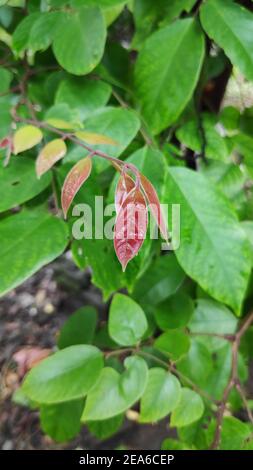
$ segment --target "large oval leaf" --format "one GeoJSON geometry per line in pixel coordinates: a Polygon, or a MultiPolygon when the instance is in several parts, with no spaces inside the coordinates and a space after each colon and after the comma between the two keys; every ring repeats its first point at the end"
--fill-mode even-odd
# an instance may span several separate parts
{"type": "Polygon", "coordinates": [[[170,25],[155,32],[145,43],[136,62],[135,76],[136,92],[141,108],[143,116],[154,133],[156,134],[163,130],[176,120],[185,107],[192,95],[198,79],[204,55],[204,42],[202,33],[195,19],[190,18],[188,19],[178,20],[170,25]]]}
{"type": "Polygon", "coordinates": [[[73,74],[80,75],[87,74],[93,70],[99,62],[103,54],[106,35],[105,20],[99,8],[95,7],[87,8],[84,7],[65,14],[65,20],[62,25],[60,32],[56,36],[53,42],[53,50],[57,60],[64,69],[73,74]]]}
{"type": "Polygon", "coordinates": [[[22,157],[12,157],[9,164],[6,168],[0,165],[0,183],[2,196],[0,200],[0,212],[10,209],[32,198],[44,190],[49,184],[51,179],[51,175],[45,175],[38,181],[35,171],[34,162],[33,160],[22,156],[22,157]]]}
{"type": "Polygon", "coordinates": [[[126,359],[125,362],[126,371],[121,375],[115,370],[108,367],[103,369],[103,370],[98,381],[91,391],[87,396],[86,403],[82,417],[82,421],[97,420],[102,420],[110,418],[124,412],[136,402],[142,395],[145,389],[147,381],[148,371],[146,363],[142,358],[133,356],[126,359]]]}
{"type": "Polygon", "coordinates": [[[22,388],[27,396],[34,401],[41,403],[58,403],[84,397],[97,380],[103,367],[103,358],[102,354],[96,347],[88,345],[74,345],[57,352],[43,361],[29,372],[24,381],[22,388]]]}
{"type": "Polygon", "coordinates": [[[223,49],[233,64],[237,66],[241,71],[249,80],[253,80],[253,14],[249,11],[236,3],[229,0],[208,0],[201,8],[201,22],[208,36],[212,39],[223,49]]]}
{"type": "Polygon", "coordinates": [[[0,248],[0,257],[1,261],[0,268],[0,295],[2,295],[10,290],[20,284],[43,266],[59,256],[65,249],[68,242],[68,232],[66,224],[58,218],[52,216],[47,212],[40,210],[36,210],[28,211],[24,210],[20,213],[3,218],[0,222],[0,237],[1,241],[0,248]],[[15,236],[12,235],[15,230],[15,236]]]}
{"type": "Polygon", "coordinates": [[[175,252],[178,260],[186,273],[199,283],[201,287],[218,300],[229,305],[239,314],[247,286],[251,267],[249,247],[246,237],[229,203],[203,175],[184,168],[170,168],[168,175],[166,196],[168,202],[181,205],[181,239],[179,248],[175,252]]]}

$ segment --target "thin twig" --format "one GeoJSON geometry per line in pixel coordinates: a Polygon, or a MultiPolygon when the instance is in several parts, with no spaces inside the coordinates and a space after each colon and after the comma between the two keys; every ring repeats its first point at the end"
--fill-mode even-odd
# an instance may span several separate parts
{"type": "Polygon", "coordinates": [[[234,387],[238,387],[238,384],[240,384],[238,377],[238,353],[241,339],[244,334],[253,322],[253,312],[251,312],[245,319],[239,329],[235,336],[232,346],[232,358],[231,371],[230,375],[229,380],[223,392],[222,399],[218,408],[216,426],[213,440],[211,444],[210,449],[216,449],[219,447],[221,436],[222,424],[227,402],[231,391],[234,387]]]}

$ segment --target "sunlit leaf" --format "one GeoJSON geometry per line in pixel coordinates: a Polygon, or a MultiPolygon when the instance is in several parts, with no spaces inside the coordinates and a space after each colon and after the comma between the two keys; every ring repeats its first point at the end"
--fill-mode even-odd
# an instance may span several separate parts
{"type": "Polygon", "coordinates": [[[91,172],[92,166],[92,162],[90,157],[85,157],[85,158],[77,162],[68,174],[64,182],[62,190],[61,200],[63,212],[65,217],[66,217],[69,208],[76,194],[82,185],[88,178],[91,172]]]}
{"type": "Polygon", "coordinates": [[[98,144],[105,145],[119,145],[116,141],[111,138],[104,135],[86,131],[79,131],[75,133],[75,136],[79,139],[89,144],[100,145],[98,144]]]}
{"type": "Polygon", "coordinates": [[[32,125],[29,125],[22,127],[15,132],[13,139],[14,153],[17,154],[29,149],[33,147],[39,143],[42,140],[43,136],[41,130],[36,127],[32,125]]]}
{"type": "Polygon", "coordinates": [[[67,149],[65,142],[61,139],[55,139],[48,143],[41,151],[36,161],[36,172],[38,177],[39,177],[46,172],[59,160],[65,156],[67,149]]]}

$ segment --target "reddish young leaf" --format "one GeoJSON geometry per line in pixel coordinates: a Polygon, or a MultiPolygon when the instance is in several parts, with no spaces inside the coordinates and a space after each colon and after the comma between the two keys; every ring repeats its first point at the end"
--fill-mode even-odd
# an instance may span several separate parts
{"type": "Polygon", "coordinates": [[[82,185],[88,178],[91,172],[92,166],[92,159],[88,156],[81,160],[76,163],[72,168],[68,174],[65,180],[62,188],[61,201],[64,217],[66,218],[68,210],[76,194],[82,185]]]}
{"type": "Polygon", "coordinates": [[[0,148],[5,148],[9,146],[11,142],[9,138],[10,137],[7,137],[3,138],[0,142],[0,148]]]}
{"type": "Polygon", "coordinates": [[[135,187],[135,183],[133,179],[127,174],[126,173],[122,173],[120,177],[116,188],[115,195],[115,203],[116,213],[118,213],[123,202],[132,189],[135,187]]]}
{"type": "Polygon", "coordinates": [[[160,202],[156,191],[154,187],[150,181],[142,174],[140,172],[140,178],[142,187],[146,197],[149,203],[151,212],[158,226],[163,237],[167,242],[168,239],[168,233],[167,226],[164,219],[161,209],[160,202]]]}
{"type": "Polygon", "coordinates": [[[122,266],[123,271],[125,271],[127,264],[133,257],[137,255],[145,239],[147,228],[147,208],[145,199],[142,193],[138,188],[133,188],[124,200],[121,206],[116,219],[114,230],[114,246],[116,254],[122,266]]]}

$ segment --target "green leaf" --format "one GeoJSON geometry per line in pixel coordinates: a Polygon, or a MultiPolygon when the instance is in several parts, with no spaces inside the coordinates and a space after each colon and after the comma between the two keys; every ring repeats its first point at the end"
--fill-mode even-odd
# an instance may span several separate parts
{"type": "Polygon", "coordinates": [[[2,67],[0,67],[0,93],[3,93],[9,90],[9,87],[13,77],[12,73],[8,70],[2,67]]]}
{"type": "MultiPolygon", "coordinates": [[[[95,145],[92,147],[115,157],[119,157],[133,139],[140,128],[140,122],[135,112],[134,111],[122,108],[106,107],[106,108],[99,110],[95,115],[90,117],[85,123],[85,130],[89,132],[93,132],[105,135],[117,142],[118,146],[106,145],[95,145]]],[[[109,163],[102,159],[97,159],[94,162],[94,166],[96,167],[98,172],[108,168],[109,163]]]]}
{"type": "Polygon", "coordinates": [[[177,406],[173,411],[171,415],[170,425],[173,427],[181,427],[186,426],[198,420],[202,415],[204,411],[204,405],[201,397],[194,391],[187,388],[182,388],[180,400],[177,406]]]}
{"type": "Polygon", "coordinates": [[[55,11],[53,12],[46,12],[41,14],[32,25],[29,36],[28,45],[29,49],[34,52],[39,51],[43,51],[47,49],[51,44],[59,29],[61,28],[64,17],[64,13],[59,11],[55,11]]]}
{"type": "Polygon", "coordinates": [[[122,413],[132,406],[142,395],[147,384],[148,370],[146,363],[142,358],[133,356],[127,358],[124,363],[126,370],[121,375],[113,369],[108,367],[103,369],[99,379],[88,395],[82,417],[82,421],[87,421],[96,420],[98,421],[107,419],[122,413]]]}
{"type": "Polygon", "coordinates": [[[81,120],[86,119],[96,111],[106,105],[110,97],[111,91],[110,85],[100,80],[94,80],[83,78],[85,77],[80,78],[71,78],[61,81],[56,93],[55,100],[55,104],[65,103],[72,109],[78,110],[81,120]]]}
{"type": "Polygon", "coordinates": [[[80,120],[78,111],[74,109],[70,109],[67,103],[60,103],[55,105],[48,109],[45,114],[44,119],[48,124],[54,127],[59,129],[70,130],[77,130],[82,128],[84,126],[80,120]]]}
{"type": "Polygon", "coordinates": [[[99,8],[95,7],[87,8],[84,7],[77,10],[69,12],[65,12],[65,16],[60,29],[57,33],[53,43],[53,49],[56,59],[62,67],[70,73],[77,75],[84,75],[89,73],[94,69],[101,59],[103,54],[106,36],[106,31],[104,18],[99,8]]]}
{"type": "Polygon", "coordinates": [[[190,320],[194,310],[193,300],[187,295],[180,292],[170,297],[165,301],[157,305],[155,311],[155,319],[159,327],[163,330],[180,328],[186,326],[190,320]]]}
{"type": "Polygon", "coordinates": [[[42,140],[43,136],[41,130],[36,127],[32,125],[28,125],[20,128],[15,132],[13,139],[14,153],[17,154],[29,149],[30,149],[36,145],[42,140]]]}
{"type": "Polygon", "coordinates": [[[195,383],[200,386],[205,386],[208,377],[212,370],[212,358],[211,353],[204,344],[200,343],[196,340],[192,339],[190,348],[186,356],[179,361],[177,365],[177,369],[181,372],[187,377],[188,377],[195,383]]]}
{"type": "Polygon", "coordinates": [[[154,343],[155,348],[161,351],[165,354],[170,356],[174,361],[185,355],[188,351],[190,347],[190,341],[188,336],[179,330],[169,330],[164,333],[157,338],[154,343]]]}
{"type": "Polygon", "coordinates": [[[195,310],[192,318],[190,322],[189,327],[192,333],[204,333],[213,334],[217,333],[221,334],[234,334],[238,323],[237,319],[227,307],[213,300],[201,299],[197,299],[197,306],[195,310]]]}
{"type": "MultiPolygon", "coordinates": [[[[205,148],[205,156],[212,159],[226,162],[228,159],[229,151],[227,147],[225,139],[221,137],[221,136],[215,128],[215,124],[209,116],[203,116],[203,131],[204,129],[206,143],[205,148]]],[[[179,141],[183,143],[186,147],[191,149],[200,154],[202,150],[202,137],[199,128],[199,124],[194,120],[186,123],[177,130],[176,135],[179,141]]]]}
{"type": "Polygon", "coordinates": [[[83,344],[90,344],[93,339],[96,327],[97,321],[97,314],[96,310],[92,307],[87,306],[79,309],[67,319],[62,328],[58,340],[58,345],[59,349],[63,349],[67,347],[72,345],[83,344]]]}
{"type": "Polygon", "coordinates": [[[249,80],[253,80],[253,42],[252,38],[253,30],[253,16],[250,11],[235,3],[228,0],[208,0],[201,8],[200,13],[201,21],[202,25],[209,37],[215,41],[225,52],[231,61],[233,65],[237,66],[241,71],[249,80]]]}
{"type": "MultiPolygon", "coordinates": [[[[250,426],[246,423],[241,421],[233,416],[225,416],[222,423],[221,434],[221,441],[219,446],[219,450],[242,450],[247,449],[248,444],[252,443],[252,430],[250,426]]],[[[216,422],[213,420],[210,424],[207,433],[209,438],[210,444],[213,440],[215,430],[216,422]]]]}
{"type": "Polygon", "coordinates": [[[12,40],[12,46],[13,50],[18,56],[22,56],[24,51],[28,48],[29,42],[30,33],[33,26],[37,20],[41,17],[41,13],[37,12],[31,14],[24,17],[23,19],[18,25],[14,32],[12,40]]]}
{"type": "Polygon", "coordinates": [[[156,367],[149,370],[148,384],[141,399],[141,405],[140,422],[155,422],[163,418],[171,412],[178,404],[180,397],[180,384],[178,380],[175,376],[161,368],[156,367]]]}
{"type": "Polygon", "coordinates": [[[133,296],[137,301],[143,305],[156,305],[175,293],[183,282],[185,275],[183,271],[180,267],[174,255],[171,254],[159,257],[155,261],[141,278],[137,282],[134,289],[133,296]]]}
{"type": "Polygon", "coordinates": [[[8,166],[4,167],[0,164],[0,179],[1,191],[3,196],[0,201],[0,212],[2,212],[15,207],[20,204],[31,199],[44,190],[49,185],[51,178],[50,174],[45,175],[38,181],[35,171],[34,160],[21,156],[23,157],[12,157],[8,166]]]}
{"type": "Polygon", "coordinates": [[[142,43],[156,28],[167,24],[179,16],[184,11],[189,12],[195,2],[195,0],[174,0],[166,1],[168,0],[134,0],[133,12],[136,30],[132,46],[137,49],[142,43]]]}
{"type": "Polygon", "coordinates": [[[167,438],[162,442],[161,449],[162,450],[170,450],[168,451],[175,450],[192,450],[192,447],[188,444],[177,440],[175,439],[167,438]]]}
{"type": "Polygon", "coordinates": [[[0,272],[0,295],[2,295],[20,284],[46,264],[50,262],[62,254],[66,247],[68,242],[68,232],[66,224],[59,219],[41,210],[34,210],[28,211],[24,210],[17,214],[7,216],[0,221],[0,237],[1,241],[0,252],[1,263],[0,272]],[[15,238],[12,234],[15,227],[15,238]]]}
{"type": "Polygon", "coordinates": [[[247,287],[251,266],[248,241],[229,203],[203,175],[184,168],[169,168],[166,195],[167,201],[181,205],[181,235],[180,246],[175,252],[179,262],[188,275],[198,282],[201,287],[213,297],[231,306],[239,316],[247,287]]]}
{"type": "Polygon", "coordinates": [[[41,362],[30,371],[27,375],[22,386],[25,393],[28,397],[40,403],[44,404],[59,403],[84,397],[96,382],[101,372],[103,365],[103,359],[102,354],[98,349],[93,346],[87,345],[74,345],[57,352],[41,362]]]}
{"type": "Polygon", "coordinates": [[[191,18],[178,20],[172,24],[154,33],[151,37],[147,39],[138,57],[135,70],[135,82],[137,98],[140,104],[141,110],[143,116],[155,135],[174,122],[175,122],[189,101],[192,95],[198,79],[204,55],[204,45],[203,36],[197,22],[191,18]]]}
{"type": "Polygon", "coordinates": [[[107,439],[116,433],[121,427],[123,423],[124,417],[123,413],[119,415],[105,420],[97,421],[91,421],[86,423],[88,428],[91,433],[101,440],[107,439]]]}
{"type": "Polygon", "coordinates": [[[65,442],[74,438],[79,432],[81,428],[80,420],[83,408],[83,400],[77,400],[64,403],[55,404],[51,405],[43,405],[40,410],[40,422],[42,430],[48,435],[56,442],[65,442]]]}
{"type": "Polygon", "coordinates": [[[115,294],[110,307],[109,316],[109,333],[112,339],[117,343],[123,346],[127,346],[136,345],[140,341],[148,327],[147,321],[144,313],[141,307],[136,302],[126,295],[120,294],[115,294]]]}

